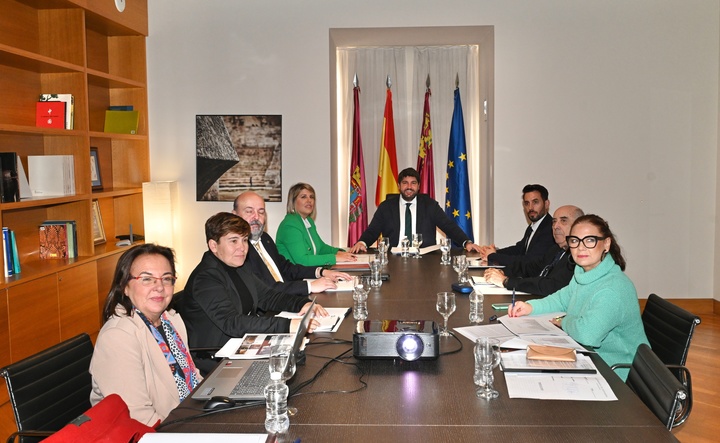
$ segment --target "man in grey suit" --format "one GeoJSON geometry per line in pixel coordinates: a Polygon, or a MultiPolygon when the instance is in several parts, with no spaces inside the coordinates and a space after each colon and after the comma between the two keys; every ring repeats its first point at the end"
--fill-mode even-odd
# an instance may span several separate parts
{"type": "Polygon", "coordinates": [[[264,231],[266,220],[265,200],[259,195],[251,191],[247,191],[240,194],[235,200],[232,212],[242,218],[249,223],[251,231],[248,251],[244,266],[248,267],[269,286],[286,293],[305,296],[311,293],[317,293],[336,288],[335,282],[339,279],[350,280],[351,276],[346,273],[328,270],[321,267],[312,267],[293,264],[279,253],[276,245],[272,238],[264,231]]]}

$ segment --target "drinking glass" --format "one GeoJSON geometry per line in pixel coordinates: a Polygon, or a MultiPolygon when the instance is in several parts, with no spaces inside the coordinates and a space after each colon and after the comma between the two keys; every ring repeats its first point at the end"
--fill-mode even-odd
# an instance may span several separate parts
{"type": "Polygon", "coordinates": [[[468,265],[467,260],[465,255],[461,255],[453,257],[453,268],[458,274],[458,279],[459,283],[463,284],[468,282],[468,278],[467,273],[468,265]]]}
{"type": "Polygon", "coordinates": [[[353,316],[355,320],[366,320],[368,315],[367,308],[367,298],[371,285],[370,276],[353,276],[353,298],[354,302],[353,307],[353,316]]]}
{"type": "Polygon", "coordinates": [[[440,336],[451,336],[447,325],[449,316],[456,310],[456,306],[455,295],[453,292],[438,292],[437,295],[436,310],[443,316],[444,322],[443,326],[440,332],[440,336]]]}
{"type": "Polygon", "coordinates": [[[388,264],[387,253],[389,249],[390,241],[389,237],[383,237],[378,240],[378,251],[380,255],[381,262],[381,266],[385,266],[388,264]]]}
{"type": "Polygon", "coordinates": [[[479,380],[479,384],[477,374],[475,378],[476,385],[484,384],[484,386],[479,388],[476,393],[479,398],[492,399],[499,397],[498,391],[493,388],[493,384],[494,378],[492,372],[495,367],[500,363],[500,353],[498,347],[498,340],[487,337],[481,337],[476,340],[474,351],[476,373],[479,368],[482,374],[479,380]]]}
{"type": "Polygon", "coordinates": [[[441,265],[451,265],[451,260],[449,252],[450,252],[452,240],[447,237],[443,237],[440,241],[440,247],[442,254],[441,265]]]}
{"type": "Polygon", "coordinates": [[[403,237],[401,240],[401,257],[406,258],[408,258],[409,254],[409,247],[410,241],[407,237],[403,237]]]}
{"type": "Polygon", "coordinates": [[[414,249],[415,247],[415,254],[414,258],[418,259],[422,257],[420,253],[420,245],[421,247],[423,241],[423,237],[421,233],[414,233],[413,236],[412,241],[412,245],[414,249]]]}

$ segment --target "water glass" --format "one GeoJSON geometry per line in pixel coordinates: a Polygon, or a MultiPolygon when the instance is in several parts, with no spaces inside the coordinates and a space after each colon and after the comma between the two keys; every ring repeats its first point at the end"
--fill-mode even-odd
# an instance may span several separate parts
{"type": "Polygon", "coordinates": [[[481,337],[476,340],[474,349],[475,365],[475,370],[476,374],[474,377],[477,385],[484,384],[477,390],[476,395],[480,398],[484,398],[488,400],[496,398],[500,395],[493,387],[494,378],[492,373],[493,369],[499,365],[500,361],[500,353],[498,347],[498,340],[487,337],[481,337]],[[481,373],[480,377],[477,375],[478,369],[481,373]]]}
{"type": "Polygon", "coordinates": [[[379,252],[381,262],[381,266],[386,266],[388,263],[387,253],[389,249],[390,241],[389,237],[383,237],[378,240],[377,246],[378,248],[378,254],[379,252]]]}
{"type": "Polygon", "coordinates": [[[382,285],[381,272],[382,268],[380,254],[379,252],[370,262],[371,280],[370,285],[374,288],[378,288],[382,285]]]}
{"type": "Polygon", "coordinates": [[[467,269],[468,271],[468,265],[467,260],[465,255],[461,255],[453,257],[453,268],[458,274],[458,279],[459,283],[463,284],[465,283],[469,283],[469,279],[467,269]]]}
{"type": "Polygon", "coordinates": [[[403,237],[400,242],[401,246],[401,257],[406,258],[410,257],[409,256],[409,249],[410,241],[407,237],[403,237]]]}
{"type": "Polygon", "coordinates": [[[451,260],[450,253],[452,241],[449,237],[443,237],[440,241],[440,247],[442,254],[441,261],[441,265],[451,265],[451,260]]]}
{"type": "Polygon", "coordinates": [[[415,253],[414,258],[418,259],[422,257],[420,253],[420,246],[422,245],[423,241],[423,237],[421,233],[416,233],[414,234],[413,235],[412,242],[412,246],[415,250],[415,253]]]}
{"type": "Polygon", "coordinates": [[[270,372],[281,372],[281,380],[285,381],[285,382],[292,378],[296,370],[296,364],[295,357],[292,346],[288,344],[280,344],[271,346],[270,363],[270,372]]]}
{"type": "Polygon", "coordinates": [[[444,322],[443,326],[440,332],[441,336],[451,336],[447,325],[449,316],[456,310],[456,305],[455,294],[452,292],[438,292],[437,295],[436,308],[438,313],[439,313],[443,316],[444,322]]]}

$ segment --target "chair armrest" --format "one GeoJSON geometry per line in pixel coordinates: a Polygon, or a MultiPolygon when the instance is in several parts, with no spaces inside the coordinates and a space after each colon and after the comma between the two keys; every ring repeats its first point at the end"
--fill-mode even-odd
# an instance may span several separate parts
{"type": "Polygon", "coordinates": [[[47,437],[51,436],[54,432],[50,431],[18,431],[10,435],[6,441],[8,443],[14,443],[18,437],[47,437]]]}

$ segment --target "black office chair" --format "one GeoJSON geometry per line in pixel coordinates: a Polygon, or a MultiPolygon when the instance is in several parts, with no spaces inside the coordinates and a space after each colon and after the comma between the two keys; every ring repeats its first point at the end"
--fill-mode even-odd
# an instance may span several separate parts
{"type": "Polygon", "coordinates": [[[90,408],[91,377],[89,367],[93,351],[93,346],[88,334],[83,333],[27,358],[0,369],[0,373],[5,379],[18,430],[7,439],[8,443],[13,442],[18,436],[23,443],[42,440],[34,437],[47,436],[60,429],[90,408]]]}
{"type": "Polygon", "coordinates": [[[700,324],[701,320],[698,316],[693,314],[654,294],[650,294],[642,314],[642,319],[646,335],[653,351],[666,365],[685,365],[691,340],[695,327],[700,324]]]}
{"type": "Polygon", "coordinates": [[[684,366],[674,365],[669,366],[680,371],[684,372],[684,377],[687,381],[687,386],[683,385],[647,344],[640,344],[631,365],[621,364],[613,367],[622,367],[630,369],[626,383],[652,412],[664,423],[668,430],[683,423],[689,415],[690,409],[685,409],[683,403],[691,397],[691,380],[690,373],[684,366]]]}

